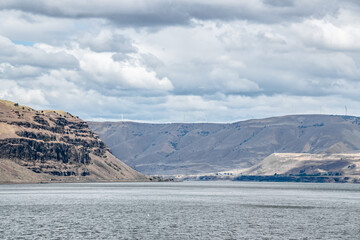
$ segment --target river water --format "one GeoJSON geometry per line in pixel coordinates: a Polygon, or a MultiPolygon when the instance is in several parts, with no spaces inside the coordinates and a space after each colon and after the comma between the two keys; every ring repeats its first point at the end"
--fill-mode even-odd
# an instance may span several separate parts
{"type": "Polygon", "coordinates": [[[237,182],[177,182],[173,183],[104,183],[0,185],[0,239],[252,239],[360,239],[360,185],[352,184],[274,183],[237,182]]]}

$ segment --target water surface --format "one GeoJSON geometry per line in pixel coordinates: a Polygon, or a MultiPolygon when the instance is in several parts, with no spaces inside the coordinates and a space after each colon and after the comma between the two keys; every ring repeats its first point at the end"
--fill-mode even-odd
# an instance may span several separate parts
{"type": "Polygon", "coordinates": [[[170,239],[360,239],[360,184],[268,183],[236,182],[181,182],[179,183],[101,183],[55,184],[0,185],[0,239],[170,239]]]}

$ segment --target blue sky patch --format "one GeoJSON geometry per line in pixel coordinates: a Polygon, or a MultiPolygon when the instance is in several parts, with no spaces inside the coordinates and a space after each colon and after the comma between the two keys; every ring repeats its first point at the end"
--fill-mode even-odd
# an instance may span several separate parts
{"type": "Polygon", "coordinates": [[[35,45],[34,44],[34,42],[28,41],[19,41],[13,40],[13,44],[14,43],[18,45],[31,46],[35,45]]]}

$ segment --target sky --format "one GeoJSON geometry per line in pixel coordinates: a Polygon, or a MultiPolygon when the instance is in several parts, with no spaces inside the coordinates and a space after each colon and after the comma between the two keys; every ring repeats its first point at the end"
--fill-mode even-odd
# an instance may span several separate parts
{"type": "Polygon", "coordinates": [[[249,119],[296,114],[344,114],[360,116],[360,14],[360,1],[352,0],[189,0],[178,1],[162,0],[101,0],[67,0],[57,1],[35,0],[1,0],[0,6],[0,99],[9,100],[38,109],[53,109],[67,111],[85,120],[106,121],[130,120],[144,122],[232,122],[249,119]]]}

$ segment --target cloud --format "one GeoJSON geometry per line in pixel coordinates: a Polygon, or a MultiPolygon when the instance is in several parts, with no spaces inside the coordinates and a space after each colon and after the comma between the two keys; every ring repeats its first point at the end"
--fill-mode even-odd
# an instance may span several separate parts
{"type": "Polygon", "coordinates": [[[32,43],[46,42],[50,44],[61,44],[66,39],[72,36],[74,32],[81,32],[86,28],[93,27],[100,22],[99,20],[87,19],[67,19],[55,18],[42,15],[36,15],[32,13],[15,10],[0,10],[0,19],[1,23],[0,31],[0,35],[5,36],[13,41],[25,41],[32,43]]]}
{"type": "Polygon", "coordinates": [[[220,89],[224,90],[229,93],[243,93],[250,92],[259,91],[260,89],[257,83],[254,82],[245,78],[240,78],[238,74],[238,73],[235,72],[228,69],[224,69],[214,68],[210,73],[210,79],[213,80],[212,87],[217,88],[215,89],[220,89]]]}
{"type": "Polygon", "coordinates": [[[88,80],[87,84],[90,82],[96,85],[98,89],[106,89],[110,90],[116,94],[119,91],[132,89],[140,89],[160,91],[169,91],[173,89],[173,86],[170,80],[166,77],[158,78],[156,71],[148,70],[141,63],[141,61],[136,58],[130,58],[130,60],[122,61],[114,61],[112,53],[106,53],[108,52],[101,53],[89,51],[82,49],[76,49],[72,51],[80,63],[81,74],[83,74],[88,80]]]}
{"type": "Polygon", "coordinates": [[[92,51],[99,52],[117,52],[126,53],[135,52],[136,50],[131,41],[131,40],[120,34],[115,34],[111,32],[108,30],[103,30],[96,36],[91,35],[93,34],[87,33],[86,33],[78,40],[80,45],[83,47],[89,47],[92,51]]]}
{"type": "MultiPolygon", "coordinates": [[[[225,21],[240,20],[246,20],[265,23],[275,23],[285,21],[300,21],[306,17],[314,17],[318,18],[330,11],[337,11],[336,0],[331,0],[326,4],[319,0],[306,0],[299,2],[270,0],[262,1],[258,0],[248,1],[235,1],[231,0],[219,1],[191,0],[177,1],[155,0],[150,2],[143,0],[138,0],[114,1],[108,0],[99,2],[95,1],[78,0],[77,2],[67,0],[59,2],[55,1],[36,0],[32,1],[10,0],[5,0],[0,3],[0,9],[19,10],[47,16],[66,18],[102,18],[107,19],[121,26],[162,26],[190,24],[192,19],[205,20],[221,20],[225,21]]],[[[343,1],[347,5],[358,5],[353,1],[343,1]]]]}
{"type": "Polygon", "coordinates": [[[28,105],[32,107],[43,106],[48,104],[48,102],[45,97],[43,93],[40,89],[30,89],[27,87],[22,87],[20,86],[16,83],[10,80],[1,79],[0,82],[1,83],[0,96],[1,99],[10,99],[13,101],[18,102],[24,105],[28,105]]]}
{"type": "Polygon", "coordinates": [[[42,74],[42,69],[37,67],[29,66],[21,66],[15,67],[12,65],[8,63],[1,63],[0,66],[0,76],[6,79],[24,79],[38,76],[38,75],[42,74]]]}
{"type": "Polygon", "coordinates": [[[102,1],[5,1],[0,2],[0,67],[0,97],[38,108],[63,109],[86,119],[118,120],[122,118],[133,120],[165,122],[234,121],[248,118],[300,113],[319,113],[342,114],[345,104],[351,114],[360,114],[355,106],[360,105],[360,98],[356,91],[359,87],[360,66],[359,2],[331,0],[325,4],[319,0],[294,1],[290,0],[220,1],[193,0],[175,1],[156,0],[102,1]]]}
{"type": "Polygon", "coordinates": [[[333,50],[358,51],[360,50],[360,32],[359,28],[352,24],[350,25],[337,25],[331,22],[321,19],[323,20],[307,20],[303,25],[296,28],[300,37],[302,37],[307,44],[321,48],[325,48],[333,50]]]}
{"type": "Polygon", "coordinates": [[[264,0],[263,2],[268,5],[276,7],[291,7],[295,5],[294,0],[264,0]]]}
{"type": "Polygon", "coordinates": [[[27,65],[36,67],[49,68],[77,68],[78,64],[77,60],[72,56],[68,54],[63,51],[55,52],[49,52],[36,46],[29,46],[17,45],[13,43],[8,39],[4,37],[0,36],[0,62],[4,63],[8,63],[14,65],[27,65]]]}

